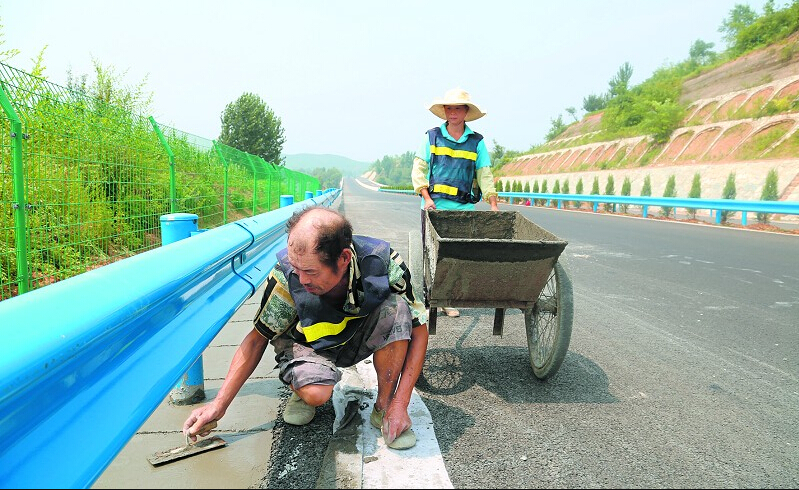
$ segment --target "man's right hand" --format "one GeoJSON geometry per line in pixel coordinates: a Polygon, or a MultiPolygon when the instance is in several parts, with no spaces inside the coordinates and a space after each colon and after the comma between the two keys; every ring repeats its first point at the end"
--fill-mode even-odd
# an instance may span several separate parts
{"type": "Polygon", "coordinates": [[[224,416],[224,411],[221,411],[217,408],[215,403],[212,402],[192,411],[190,415],[184,423],[183,428],[183,432],[192,442],[196,442],[198,435],[204,437],[212,431],[205,426],[220,419],[224,416]]]}

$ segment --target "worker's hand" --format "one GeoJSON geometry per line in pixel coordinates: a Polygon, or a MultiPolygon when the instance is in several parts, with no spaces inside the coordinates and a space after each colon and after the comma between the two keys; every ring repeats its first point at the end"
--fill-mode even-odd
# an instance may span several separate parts
{"type": "Polygon", "coordinates": [[[426,210],[436,210],[436,206],[434,201],[433,200],[428,198],[429,199],[425,199],[424,208],[426,210]]]}
{"type": "Polygon", "coordinates": [[[496,203],[492,203],[491,206],[491,210],[494,211],[499,211],[498,205],[496,203]]]}
{"type": "Polygon", "coordinates": [[[224,414],[224,412],[220,412],[214,403],[209,403],[193,411],[184,423],[183,428],[183,432],[192,442],[196,442],[198,435],[202,437],[209,435],[213,428],[216,427],[216,423],[224,414]]]}
{"type": "Polygon", "coordinates": [[[383,418],[382,433],[386,445],[390,444],[401,434],[406,430],[411,428],[412,423],[406,408],[396,404],[389,404],[383,418]]]}

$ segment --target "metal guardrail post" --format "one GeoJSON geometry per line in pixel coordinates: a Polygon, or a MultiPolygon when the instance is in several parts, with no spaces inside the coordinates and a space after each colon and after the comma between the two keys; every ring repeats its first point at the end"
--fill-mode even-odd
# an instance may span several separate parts
{"type": "Polygon", "coordinates": [[[280,206],[281,208],[294,204],[294,196],[292,195],[281,195],[280,198],[280,206]]]}
{"type": "Polygon", "coordinates": [[[314,197],[314,193],[311,191],[305,191],[305,199],[311,199],[314,197]]]}
{"type": "MultiPolygon", "coordinates": [[[[178,382],[170,393],[170,401],[176,405],[188,405],[197,403],[205,399],[204,384],[203,359],[201,354],[194,363],[178,382]]],[[[160,216],[162,239],[162,246],[190,237],[198,233],[198,215],[189,213],[176,213],[160,216]]]]}

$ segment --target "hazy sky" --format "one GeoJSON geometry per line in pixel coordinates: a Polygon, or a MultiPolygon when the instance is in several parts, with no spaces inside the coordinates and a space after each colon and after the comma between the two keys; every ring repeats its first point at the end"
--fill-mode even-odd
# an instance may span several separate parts
{"type": "MultiPolygon", "coordinates": [[[[717,29],[736,3],[749,4],[759,15],[766,0],[492,0],[444,2],[414,0],[392,1],[230,0],[218,1],[0,0],[0,13],[5,43],[0,50],[16,48],[22,53],[5,63],[27,72],[43,47],[47,79],[65,86],[69,69],[76,75],[93,73],[92,58],[115,69],[132,86],[147,78],[146,88],[153,93],[152,114],[158,122],[195,135],[214,140],[220,132],[220,117],[226,105],[247,91],[258,94],[281,120],[286,138],[284,153],[336,154],[367,162],[417,149],[426,130],[442,122],[427,110],[428,104],[454,86],[464,87],[487,115],[469,126],[484,135],[490,150],[494,140],[505,148],[521,151],[541,142],[559,113],[566,123],[573,121],[565,109],[573,106],[581,117],[583,97],[606,92],[611,79],[625,61],[633,65],[633,86],[650,77],[657,68],[685,60],[695,39],[715,43],[715,52],[726,48],[717,29]]],[[[775,2],[780,9],[788,0],[775,2]]]]}

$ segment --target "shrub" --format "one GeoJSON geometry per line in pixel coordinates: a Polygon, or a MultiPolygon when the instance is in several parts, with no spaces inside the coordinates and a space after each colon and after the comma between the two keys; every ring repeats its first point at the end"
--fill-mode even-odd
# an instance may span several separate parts
{"type": "Polygon", "coordinates": [[[592,184],[592,188],[590,194],[593,195],[599,195],[599,184],[598,177],[595,176],[592,184]]]}
{"type": "Polygon", "coordinates": [[[643,196],[651,196],[652,189],[651,188],[651,179],[649,175],[647,175],[644,180],[642,188],[640,195],[643,196]]]}
{"type": "MultiPolygon", "coordinates": [[[[615,187],[613,175],[609,175],[606,184],[605,191],[604,195],[615,195],[615,187]]],[[[605,210],[609,212],[609,211],[613,210],[615,213],[615,208],[616,208],[615,204],[605,203],[604,206],[605,210]]]]}
{"type": "MultiPolygon", "coordinates": [[[[564,194],[569,194],[569,184],[568,180],[565,180],[561,189],[561,193],[564,194]]],[[[568,201],[564,201],[563,205],[564,207],[568,207],[571,203],[568,201]]]]}
{"type": "MultiPolygon", "coordinates": [[[[729,175],[725,185],[723,191],[722,199],[735,199],[736,197],[735,172],[731,172],[729,175]]],[[[734,212],[730,211],[723,210],[721,213],[721,223],[726,223],[728,219],[734,212]]]]}
{"type": "MultiPolygon", "coordinates": [[[[691,187],[688,197],[691,198],[701,198],[701,188],[700,175],[698,172],[694,175],[691,187]]],[[[691,219],[696,219],[696,208],[685,208],[691,219]]]]}
{"type": "MultiPolygon", "coordinates": [[[[778,175],[776,169],[771,169],[767,175],[765,183],[761,193],[761,200],[766,201],[775,201],[779,199],[778,190],[778,175]]],[[[757,222],[768,224],[770,221],[770,213],[757,213],[757,222]]]]}
{"type": "MultiPolygon", "coordinates": [[[[668,198],[672,197],[676,197],[676,177],[673,173],[667,181],[666,186],[664,190],[663,196],[668,198]]],[[[665,207],[661,207],[661,212],[663,216],[668,217],[671,213],[674,208],[667,206],[663,206],[665,207]]]]}
{"type": "MultiPolygon", "coordinates": [[[[576,187],[575,193],[578,194],[583,194],[583,184],[582,177],[580,177],[577,182],[576,187]]],[[[581,203],[577,201],[578,208],[581,207],[581,203]]]]}
{"type": "MultiPolygon", "coordinates": [[[[630,176],[626,176],[622,185],[620,196],[630,196],[631,190],[631,181],[629,177],[630,176]]],[[[623,213],[628,213],[629,204],[625,204],[621,204],[620,208],[623,213]]]]}

